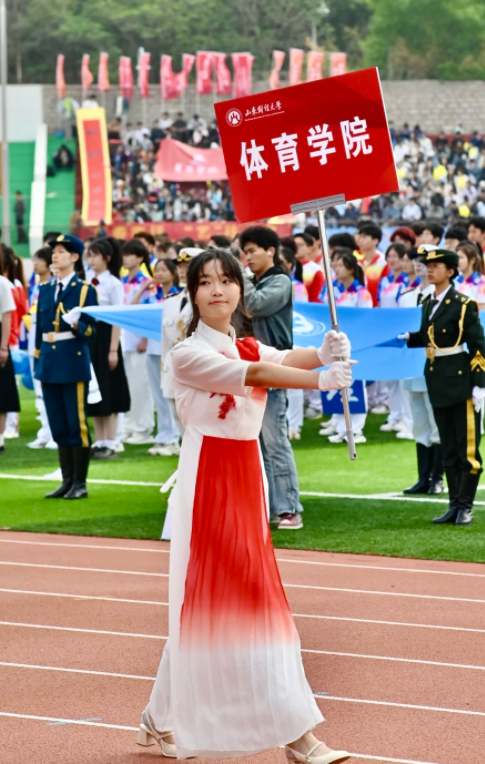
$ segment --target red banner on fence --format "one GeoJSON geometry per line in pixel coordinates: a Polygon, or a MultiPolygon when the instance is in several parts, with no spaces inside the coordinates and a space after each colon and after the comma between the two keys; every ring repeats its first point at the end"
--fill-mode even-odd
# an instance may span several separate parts
{"type": "Polygon", "coordinates": [[[188,72],[193,64],[194,57],[184,53],[183,60],[183,69],[177,74],[173,74],[172,63],[172,57],[167,55],[161,55],[160,76],[161,96],[162,100],[168,100],[180,97],[186,88],[188,72]],[[185,59],[192,58],[192,61],[185,59]]]}
{"type": "Polygon", "coordinates": [[[84,54],[82,58],[81,71],[81,80],[82,90],[84,97],[93,83],[94,77],[90,69],[90,54],[84,54]]]}
{"type": "Polygon", "coordinates": [[[309,51],[307,54],[307,82],[315,81],[321,79],[323,75],[323,69],[324,53],[319,51],[309,51]]]}
{"type": "Polygon", "coordinates": [[[212,83],[212,70],[214,58],[214,53],[206,51],[198,51],[196,59],[196,90],[198,95],[211,94],[213,86],[212,83]]]}
{"type": "Polygon", "coordinates": [[[234,72],[234,95],[236,98],[246,96],[252,94],[252,68],[254,60],[254,56],[249,53],[234,53],[232,56],[232,61],[234,72]]]}
{"type": "Polygon", "coordinates": [[[216,85],[216,93],[219,95],[230,95],[232,91],[231,74],[226,63],[226,53],[215,53],[214,56],[216,85]]]}
{"type": "Polygon", "coordinates": [[[121,56],[119,63],[119,86],[125,99],[132,100],[134,89],[134,84],[131,57],[121,56]]]}
{"type": "Polygon", "coordinates": [[[339,52],[333,52],[330,56],[330,76],[337,76],[342,75],[346,73],[347,63],[347,54],[339,52]]]}
{"type": "Polygon", "coordinates": [[[270,88],[274,90],[279,88],[279,78],[280,72],[284,62],[285,56],[285,52],[277,50],[273,50],[273,68],[269,80],[270,88]]]}
{"type": "Polygon", "coordinates": [[[279,90],[277,94],[262,93],[246,98],[217,103],[215,108],[236,215],[240,222],[262,219],[290,212],[290,205],[342,193],[346,201],[398,190],[398,183],[378,72],[374,68],[279,90]]]}
{"type": "Polygon", "coordinates": [[[57,56],[56,69],[56,90],[58,98],[61,99],[65,97],[66,93],[66,88],[64,74],[64,63],[65,57],[62,53],[57,56]]]}
{"type": "MultiPolygon", "coordinates": [[[[247,226],[239,224],[233,221],[216,221],[212,222],[165,222],[129,223],[117,223],[107,226],[108,234],[119,239],[132,239],[137,232],[146,231],[154,235],[166,234],[173,242],[185,237],[190,237],[197,241],[208,242],[213,235],[225,235],[231,240],[247,226]]],[[[292,223],[267,224],[276,231],[280,237],[291,235],[292,223]]],[[[83,226],[80,234],[82,239],[96,235],[97,227],[83,226]]]]}
{"type": "Polygon", "coordinates": [[[141,98],[149,98],[149,79],[150,63],[151,53],[143,51],[140,56],[138,64],[138,73],[140,94],[141,98]]]}
{"type": "Polygon", "coordinates": [[[86,109],[80,108],[77,112],[77,122],[80,158],[83,194],[82,209],[82,218],[86,225],[97,225],[102,220],[111,224],[112,216],[112,192],[110,159],[104,108],[86,109]]]}
{"type": "Polygon", "coordinates": [[[289,86],[294,86],[302,83],[302,72],[304,57],[304,51],[300,49],[291,48],[290,51],[289,78],[289,86]]]}
{"type": "Polygon", "coordinates": [[[184,52],[182,59],[182,68],[185,75],[185,82],[187,82],[187,79],[191,71],[196,58],[193,54],[185,54],[184,52]]]}
{"type": "Polygon", "coordinates": [[[227,176],[222,149],[200,149],[172,139],[165,139],[161,141],[155,171],[156,176],[164,181],[183,182],[217,180],[226,180],[227,176]]]}
{"type": "Polygon", "coordinates": [[[107,91],[110,87],[108,65],[108,53],[102,52],[100,55],[98,71],[98,90],[102,93],[107,91]]]}

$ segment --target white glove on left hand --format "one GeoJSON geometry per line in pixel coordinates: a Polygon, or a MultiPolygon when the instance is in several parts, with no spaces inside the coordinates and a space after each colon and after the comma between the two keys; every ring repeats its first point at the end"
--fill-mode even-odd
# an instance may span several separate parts
{"type": "Polygon", "coordinates": [[[405,341],[409,340],[410,336],[410,333],[408,332],[401,334],[396,337],[400,340],[405,340],[405,341]]]}
{"type": "Polygon", "coordinates": [[[475,411],[478,412],[482,409],[485,398],[485,388],[477,387],[479,386],[474,386],[472,392],[472,399],[475,411]]]}
{"type": "Polygon", "coordinates": [[[324,340],[321,347],[317,350],[317,354],[323,366],[329,366],[338,359],[346,361],[350,359],[351,351],[351,344],[346,334],[342,332],[337,333],[334,329],[325,334],[324,340]]]}
{"type": "Polygon", "coordinates": [[[82,312],[82,308],[80,306],[76,306],[66,314],[62,314],[62,319],[71,327],[75,324],[79,322],[79,319],[82,312]]]}

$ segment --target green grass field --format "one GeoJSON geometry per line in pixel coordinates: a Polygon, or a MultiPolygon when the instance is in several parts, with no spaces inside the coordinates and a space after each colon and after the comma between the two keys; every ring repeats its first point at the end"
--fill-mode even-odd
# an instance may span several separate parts
{"type": "MultiPolygon", "coordinates": [[[[415,447],[413,442],[396,440],[393,435],[380,433],[379,428],[385,417],[370,416],[366,428],[367,444],[358,447],[358,461],[350,463],[345,446],[332,446],[318,435],[319,421],[306,422],[302,439],[295,447],[301,491],[357,495],[356,498],[302,496],[305,527],[299,531],[277,531],[272,534],[277,547],[313,549],[407,557],[485,562],[485,507],[478,507],[472,527],[435,526],[430,523],[433,516],[444,511],[444,505],[431,503],[357,498],[363,495],[398,491],[415,481],[415,447]]],[[[176,458],[156,458],[148,456],[146,447],[127,445],[116,461],[101,463],[92,461],[89,477],[96,480],[128,480],[158,484],[154,486],[134,486],[94,483],[89,486],[89,499],[80,501],[46,500],[42,496],[56,484],[38,480],[22,480],[14,476],[43,476],[57,468],[57,452],[27,449],[25,444],[34,438],[38,424],[35,420],[34,396],[22,389],[21,438],[7,441],[7,452],[0,457],[0,475],[12,477],[0,477],[0,526],[14,530],[128,538],[159,539],[166,507],[166,497],[160,494],[158,487],[176,468],[176,458]]],[[[478,499],[485,498],[485,491],[479,491],[478,499]]]]}

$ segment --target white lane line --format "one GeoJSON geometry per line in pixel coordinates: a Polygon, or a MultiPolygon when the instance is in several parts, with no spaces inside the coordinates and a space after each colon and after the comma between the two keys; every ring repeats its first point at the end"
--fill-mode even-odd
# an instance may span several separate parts
{"type": "Polygon", "coordinates": [[[163,606],[168,606],[167,602],[144,600],[139,600],[120,598],[114,598],[98,596],[60,593],[38,591],[26,590],[21,590],[5,588],[0,588],[0,592],[7,593],[11,593],[29,595],[68,598],[76,600],[83,600],[87,601],[92,600],[146,605],[163,606]]]}
{"type": "MultiPolygon", "coordinates": [[[[87,483],[114,485],[145,487],[154,487],[159,488],[163,483],[157,482],[134,481],[126,480],[104,479],[88,479],[87,483]]],[[[0,479],[7,479],[24,480],[36,482],[59,482],[59,480],[50,476],[31,476],[15,474],[0,473],[0,479]]]]}
{"type": "Polygon", "coordinates": [[[54,565],[35,563],[4,561],[0,561],[0,565],[33,568],[76,571],[114,574],[153,577],[160,577],[169,578],[169,573],[146,572],[121,570],[105,569],[92,568],[88,567],[54,565]]]}
{"type": "MultiPolygon", "coordinates": [[[[485,717],[485,712],[429,706],[363,699],[351,698],[327,695],[323,696],[314,694],[314,696],[317,700],[345,702],[350,703],[381,706],[426,711],[438,712],[471,716],[485,717]]],[[[0,665],[8,668],[22,668],[30,670],[39,670],[70,673],[136,680],[147,681],[155,681],[155,677],[151,677],[136,675],[96,671],[39,665],[4,662],[0,662],[0,665]]]]}
{"type": "Polygon", "coordinates": [[[28,545],[68,548],[95,549],[117,551],[129,551],[145,553],[153,553],[170,554],[170,549],[157,549],[138,547],[132,547],[101,545],[73,543],[67,543],[45,542],[25,540],[10,539],[0,538],[0,543],[4,543],[28,545]]]}
{"type": "Polygon", "coordinates": [[[477,633],[485,633],[485,629],[480,629],[439,625],[426,624],[388,621],[372,619],[364,619],[345,617],[328,616],[318,615],[293,613],[293,618],[319,619],[323,620],[338,621],[354,623],[371,624],[404,627],[443,630],[477,633]]]}
{"type": "MultiPolygon", "coordinates": [[[[69,724],[130,731],[134,732],[138,731],[138,727],[127,726],[96,722],[84,720],[76,720],[64,718],[42,716],[5,712],[0,712],[0,716],[10,718],[38,721],[53,722],[63,724],[69,724]]],[[[392,762],[392,764],[435,764],[433,763],[414,760],[393,758],[363,754],[351,753],[350,755],[356,758],[372,760],[384,762],[392,762]]]]}
{"type": "Polygon", "coordinates": [[[295,584],[291,584],[283,582],[283,587],[288,588],[307,589],[323,591],[329,591],[382,596],[408,597],[413,598],[444,601],[463,602],[485,604],[485,600],[464,598],[449,597],[433,595],[425,595],[408,593],[390,592],[333,587],[314,586],[295,584]]]}
{"type": "MultiPolygon", "coordinates": [[[[299,491],[300,495],[304,496],[322,498],[333,498],[356,499],[363,500],[386,501],[410,502],[448,504],[448,499],[426,498],[416,498],[405,496],[398,494],[385,493],[381,494],[377,493],[371,494],[327,493],[329,492],[305,491],[299,491]]],[[[473,506],[485,506],[485,501],[475,501],[473,506]]]]}
{"type": "Polygon", "coordinates": [[[6,662],[0,661],[0,666],[11,668],[22,668],[36,670],[70,673],[86,675],[102,676],[107,677],[149,681],[154,681],[155,677],[117,673],[89,670],[76,669],[72,668],[58,667],[10,662],[6,662]]]}
{"type": "Polygon", "coordinates": [[[323,696],[314,694],[314,697],[318,700],[326,700],[342,702],[369,705],[373,705],[406,709],[445,713],[485,717],[485,712],[473,711],[421,705],[410,704],[354,698],[349,698],[327,695],[323,696]]]}
{"type": "MultiPolygon", "coordinates": [[[[485,666],[478,666],[470,664],[462,664],[432,661],[420,659],[414,659],[374,655],[311,649],[304,648],[301,652],[312,654],[363,659],[415,664],[472,670],[480,670],[485,671],[485,666]]],[[[20,628],[27,628],[99,635],[103,635],[125,637],[161,640],[167,640],[168,636],[114,631],[89,629],[17,622],[0,621],[0,626],[8,626],[20,628]]]]}

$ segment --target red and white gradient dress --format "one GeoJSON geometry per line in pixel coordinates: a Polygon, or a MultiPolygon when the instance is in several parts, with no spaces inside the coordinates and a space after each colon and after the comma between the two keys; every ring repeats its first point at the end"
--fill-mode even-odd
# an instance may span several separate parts
{"type": "Polygon", "coordinates": [[[178,413],[185,428],[176,486],[171,497],[173,516],[169,592],[169,636],[147,709],[158,731],[174,730],[178,759],[193,756],[220,758],[239,757],[292,742],[323,720],[304,674],[299,637],[284,592],[275,559],[268,523],[267,488],[258,438],[265,408],[266,390],[244,386],[248,365],[258,360],[281,363],[287,353],[261,344],[254,339],[236,340],[199,323],[195,333],[172,350],[174,391],[178,413]]]}

